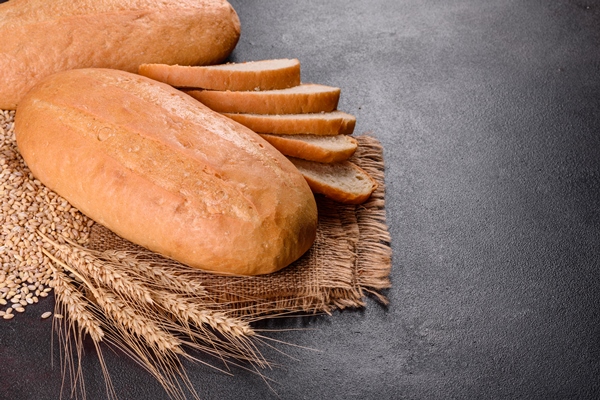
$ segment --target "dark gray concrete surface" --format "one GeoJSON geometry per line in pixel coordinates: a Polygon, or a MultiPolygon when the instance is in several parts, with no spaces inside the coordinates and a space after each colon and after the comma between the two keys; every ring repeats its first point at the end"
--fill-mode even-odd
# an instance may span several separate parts
{"type": "MultiPolygon", "coordinates": [[[[386,163],[387,215],[393,246],[393,288],[386,293],[391,303],[387,308],[369,300],[365,310],[338,312],[331,316],[279,321],[266,327],[301,330],[271,334],[275,338],[306,348],[279,346],[292,357],[265,351],[279,365],[264,374],[273,381],[271,390],[259,376],[236,369],[230,377],[202,366],[188,365],[188,373],[203,399],[587,399],[600,398],[600,24],[600,2],[589,0],[487,0],[267,1],[234,0],[242,25],[242,38],[231,59],[237,61],[290,57],[301,60],[303,80],[342,87],[340,109],[357,115],[356,135],[370,130],[384,144],[386,163]]],[[[51,297],[10,322],[0,324],[0,399],[57,399],[60,391],[59,350],[51,347],[51,324],[38,316],[51,308],[51,297]]],[[[146,372],[122,355],[104,351],[115,387],[122,399],[163,399],[167,396],[146,372]]],[[[98,363],[91,349],[84,360],[88,399],[101,399],[106,396],[98,363]]]]}

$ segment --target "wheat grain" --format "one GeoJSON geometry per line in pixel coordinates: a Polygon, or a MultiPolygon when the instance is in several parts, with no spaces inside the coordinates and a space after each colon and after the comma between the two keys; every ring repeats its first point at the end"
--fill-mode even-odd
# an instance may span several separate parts
{"type": "Polygon", "coordinates": [[[41,253],[42,239],[35,231],[41,231],[59,242],[64,243],[65,232],[79,243],[83,244],[87,242],[90,230],[89,219],[70,206],[67,202],[35,179],[18,152],[14,135],[14,111],[0,111],[0,280],[0,307],[18,303],[24,308],[37,302],[39,297],[48,297],[48,287],[52,275],[48,265],[48,258],[41,253]],[[26,297],[32,292],[32,296],[26,297]]]}

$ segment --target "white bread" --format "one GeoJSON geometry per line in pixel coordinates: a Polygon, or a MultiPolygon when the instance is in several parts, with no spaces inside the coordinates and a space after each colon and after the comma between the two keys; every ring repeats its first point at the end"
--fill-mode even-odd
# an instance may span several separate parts
{"type": "Polygon", "coordinates": [[[299,85],[301,80],[300,64],[297,59],[275,59],[271,60],[252,61],[240,63],[232,63],[210,66],[191,66],[156,64],[141,64],[137,73],[180,88],[194,88],[225,91],[224,90],[238,91],[283,89],[299,85]]]}
{"type": "Polygon", "coordinates": [[[337,163],[321,163],[288,157],[304,177],[313,191],[313,192],[322,194],[337,202],[349,204],[360,204],[365,202],[376,189],[378,185],[374,179],[365,171],[350,161],[344,161],[337,163]]]}
{"type": "Polygon", "coordinates": [[[0,109],[15,109],[20,99],[37,81],[55,72],[77,68],[94,67],[111,68],[136,72],[141,63],[158,63],[192,65],[205,65],[223,62],[235,47],[240,35],[240,20],[230,4],[224,0],[105,0],[101,1],[83,0],[13,0],[0,4],[0,109]]]}
{"type": "Polygon", "coordinates": [[[283,114],[319,113],[334,111],[337,107],[340,95],[340,88],[317,84],[303,84],[285,89],[261,91],[223,91],[201,90],[186,90],[187,93],[215,111],[225,113],[283,114]]]}
{"type": "Polygon", "coordinates": [[[312,244],[316,235],[317,211],[314,196],[304,179],[287,159],[251,130],[210,110],[171,86],[135,74],[109,69],[79,69],[57,73],[43,80],[26,95],[17,109],[15,127],[18,148],[35,177],[91,218],[132,242],[196,268],[228,274],[252,275],[269,273],[281,269],[301,256],[312,244]]]}
{"type": "Polygon", "coordinates": [[[224,115],[248,127],[254,131],[260,133],[286,134],[290,135],[301,134],[326,135],[339,135],[337,134],[349,135],[353,133],[356,123],[356,116],[339,111],[332,112],[324,113],[294,114],[278,115],[267,115],[240,113],[223,113],[224,115]]]}
{"type": "Polygon", "coordinates": [[[350,136],[344,135],[327,136],[309,135],[286,135],[260,134],[261,137],[267,141],[284,155],[309,160],[326,163],[338,162],[346,160],[353,155],[357,148],[358,144],[357,140],[350,136]]]}

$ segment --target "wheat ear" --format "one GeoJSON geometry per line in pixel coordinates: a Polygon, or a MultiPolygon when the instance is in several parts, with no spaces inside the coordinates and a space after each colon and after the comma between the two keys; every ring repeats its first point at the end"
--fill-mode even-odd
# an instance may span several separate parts
{"type": "Polygon", "coordinates": [[[60,260],[44,249],[44,254],[63,268],[71,273],[87,287],[92,293],[99,306],[104,310],[106,314],[112,321],[121,325],[132,332],[140,338],[144,339],[157,350],[163,352],[170,351],[177,354],[184,354],[180,347],[181,343],[176,337],[161,329],[151,320],[138,312],[127,303],[99,285],[95,285],[81,273],[71,266],[60,260]]]}
{"type": "Polygon", "coordinates": [[[55,317],[53,321],[53,325],[59,337],[59,343],[62,349],[61,356],[61,364],[63,371],[63,378],[68,373],[70,377],[72,390],[71,397],[78,388],[81,394],[85,399],[85,388],[82,370],[81,361],[83,354],[83,335],[88,334],[92,340],[98,354],[109,400],[117,398],[115,391],[102,355],[100,344],[106,337],[102,322],[99,317],[95,308],[81,292],[79,288],[80,284],[69,277],[52,262],[47,262],[53,274],[53,279],[51,283],[55,293],[55,317]],[[73,355],[73,348],[76,353],[77,363],[73,355]]]}
{"type": "Polygon", "coordinates": [[[50,265],[53,271],[53,280],[51,284],[55,293],[57,301],[63,305],[66,312],[66,318],[76,322],[78,326],[96,342],[102,341],[104,334],[100,323],[96,317],[89,311],[85,305],[87,301],[84,296],[69,283],[53,264],[50,265]]]}
{"type": "Polygon", "coordinates": [[[128,267],[138,275],[138,279],[142,280],[149,286],[167,288],[172,292],[183,293],[196,296],[206,296],[207,292],[203,284],[196,280],[183,278],[180,272],[182,268],[190,269],[174,261],[161,258],[159,263],[154,260],[148,260],[147,254],[134,251],[117,251],[109,250],[101,252],[88,251],[102,261],[128,267]]]}
{"type": "Polygon", "coordinates": [[[68,264],[74,268],[79,272],[89,277],[100,284],[108,287],[117,292],[137,301],[141,299],[148,303],[152,303],[152,297],[148,289],[142,284],[128,274],[125,270],[117,271],[111,264],[102,262],[79,246],[57,243],[43,234],[39,233],[45,241],[51,244],[57,252],[57,256],[61,257],[68,264]]]}

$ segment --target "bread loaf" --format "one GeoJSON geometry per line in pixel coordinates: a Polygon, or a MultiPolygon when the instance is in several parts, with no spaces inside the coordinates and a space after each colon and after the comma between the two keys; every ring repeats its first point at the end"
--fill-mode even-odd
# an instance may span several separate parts
{"type": "Polygon", "coordinates": [[[185,91],[190,95],[215,111],[226,113],[282,114],[318,113],[334,111],[337,107],[340,95],[340,88],[317,84],[302,84],[286,89],[259,91],[228,91],[194,90],[185,91]]]}
{"type": "Polygon", "coordinates": [[[305,178],[313,192],[325,195],[335,201],[348,204],[360,204],[365,202],[377,188],[378,184],[367,172],[350,161],[344,161],[337,163],[322,163],[289,157],[289,158],[305,178]]]}
{"type": "Polygon", "coordinates": [[[226,0],[105,0],[101,1],[85,0],[12,0],[0,6],[0,109],[14,109],[25,93],[41,78],[62,70],[90,67],[114,68],[137,73],[140,63],[157,63],[195,65],[215,64],[225,60],[236,45],[240,34],[240,24],[237,14],[226,0]]]}
{"type": "Polygon", "coordinates": [[[35,177],[91,218],[132,242],[196,268],[228,274],[252,275],[269,273],[281,269],[301,256],[312,244],[316,235],[317,211],[314,197],[303,177],[287,159],[251,130],[205,107],[190,97],[168,85],[134,74],[110,69],[79,69],[57,73],[43,80],[24,97],[17,109],[15,127],[18,148],[35,177]]]}
{"type": "Polygon", "coordinates": [[[313,135],[286,135],[260,134],[261,137],[269,142],[274,147],[284,155],[302,159],[326,163],[340,162],[346,160],[353,155],[358,146],[357,140],[350,136],[346,135],[325,136],[313,135]]]}
{"type": "Polygon", "coordinates": [[[356,117],[350,114],[338,111],[323,113],[293,114],[279,115],[264,115],[248,113],[223,113],[224,115],[248,127],[254,131],[260,133],[287,134],[291,135],[298,134],[331,135],[336,135],[340,134],[349,135],[353,133],[356,123],[356,117]]]}
{"type": "Polygon", "coordinates": [[[141,64],[138,73],[153,79],[181,88],[193,88],[225,91],[223,90],[239,91],[283,89],[299,85],[301,80],[300,65],[298,59],[274,59],[236,63],[231,63],[209,66],[191,66],[156,64],[141,64]]]}

